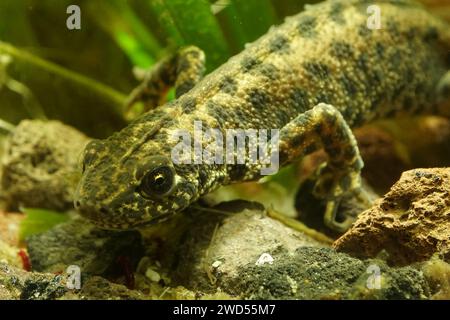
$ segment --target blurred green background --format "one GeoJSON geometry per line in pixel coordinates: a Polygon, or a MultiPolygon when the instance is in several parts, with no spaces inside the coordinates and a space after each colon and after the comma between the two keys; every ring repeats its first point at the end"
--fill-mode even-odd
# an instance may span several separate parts
{"type": "Polygon", "coordinates": [[[82,130],[92,137],[105,137],[126,124],[123,114],[123,104],[126,96],[138,82],[133,76],[132,70],[134,66],[147,68],[164,55],[180,46],[192,44],[204,49],[207,57],[207,72],[211,71],[244,48],[245,43],[255,40],[267,31],[271,25],[281,23],[284,17],[302,11],[305,1],[299,0],[127,0],[0,0],[0,118],[14,124],[25,118],[40,118],[59,119],[82,130]],[[67,7],[73,3],[81,8],[81,30],[70,30],[66,27],[67,7]]]}

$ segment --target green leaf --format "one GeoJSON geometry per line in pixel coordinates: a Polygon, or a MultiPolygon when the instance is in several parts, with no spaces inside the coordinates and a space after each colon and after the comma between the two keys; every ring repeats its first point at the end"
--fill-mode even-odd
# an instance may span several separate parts
{"type": "Polygon", "coordinates": [[[154,36],[133,10],[133,9],[126,1],[118,0],[105,1],[101,0],[91,0],[88,5],[88,9],[93,20],[114,39],[118,45],[130,59],[134,65],[144,68],[149,67],[162,52],[162,49],[154,36]],[[97,13],[101,11],[101,16],[97,13]]]}
{"type": "Polygon", "coordinates": [[[270,0],[230,0],[235,9],[237,15],[235,20],[238,20],[245,35],[247,41],[253,41],[267,32],[270,27],[277,22],[276,12],[272,6],[270,0]]]}
{"type": "MultiPolygon", "coordinates": [[[[43,107],[45,114],[52,118],[59,119],[84,131],[93,136],[102,136],[110,134],[125,125],[123,114],[123,106],[126,96],[119,92],[90,78],[64,68],[26,52],[18,49],[11,45],[0,41],[0,55],[10,56],[12,61],[7,70],[8,76],[18,82],[32,93],[33,98],[43,107]]],[[[17,119],[11,119],[9,112],[16,113],[21,103],[17,93],[13,96],[4,88],[0,93],[1,108],[0,115],[4,120],[16,123],[17,119]]],[[[31,117],[26,113],[21,117],[31,117]]]]}
{"type": "Polygon", "coordinates": [[[207,70],[210,71],[214,69],[224,62],[229,56],[230,52],[222,32],[216,19],[211,10],[210,5],[207,1],[191,0],[161,0],[167,10],[166,14],[171,16],[176,28],[183,38],[184,43],[197,46],[205,52],[207,59],[207,70]]]}
{"type": "Polygon", "coordinates": [[[19,228],[19,240],[22,241],[28,237],[32,235],[42,233],[50,229],[56,225],[64,222],[70,219],[69,215],[45,209],[29,208],[23,208],[22,211],[26,214],[25,218],[21,222],[19,228]]]}

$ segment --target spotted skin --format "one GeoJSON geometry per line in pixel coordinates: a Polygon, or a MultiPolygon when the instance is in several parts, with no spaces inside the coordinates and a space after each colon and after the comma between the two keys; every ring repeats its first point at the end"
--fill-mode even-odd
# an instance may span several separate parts
{"type": "MultiPolygon", "coordinates": [[[[350,129],[380,118],[419,113],[434,113],[449,115],[450,28],[448,24],[431,15],[415,2],[403,0],[335,0],[308,7],[304,12],[289,18],[203,79],[176,100],[155,108],[137,118],[124,129],[105,140],[92,142],[85,150],[83,175],[78,187],[75,206],[84,215],[103,228],[116,229],[130,229],[162,221],[181,211],[200,197],[221,186],[232,183],[258,179],[260,167],[246,160],[244,164],[236,165],[214,164],[175,164],[170,161],[172,149],[180,142],[169,138],[177,129],[184,129],[193,136],[193,121],[202,121],[204,131],[208,128],[229,129],[235,128],[280,129],[280,164],[285,165],[319,148],[323,148],[330,156],[328,162],[321,167],[315,192],[328,201],[325,221],[333,228],[341,230],[345,227],[334,222],[334,212],[342,194],[357,192],[362,164],[356,143],[350,129]],[[173,188],[162,197],[142,196],[143,176],[167,162],[174,171],[173,188]],[[382,30],[367,29],[367,5],[378,4],[382,14],[382,30]]],[[[198,67],[188,68],[192,74],[188,79],[198,79],[198,67]]]]}

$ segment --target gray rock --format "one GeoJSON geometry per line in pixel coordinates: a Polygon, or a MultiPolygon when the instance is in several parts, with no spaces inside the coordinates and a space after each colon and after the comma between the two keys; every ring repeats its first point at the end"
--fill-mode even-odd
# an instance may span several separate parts
{"type": "Polygon", "coordinates": [[[265,215],[261,209],[253,207],[228,214],[211,213],[195,216],[195,223],[188,228],[178,248],[177,262],[173,276],[174,284],[181,285],[196,292],[215,292],[219,289],[233,296],[248,299],[424,299],[430,297],[430,290],[422,272],[411,267],[389,268],[383,260],[360,260],[338,252],[320,242],[301,232],[296,231],[265,215]],[[369,289],[367,283],[373,279],[380,279],[380,288],[369,289]],[[381,278],[375,277],[379,269],[381,278]]]}
{"type": "Polygon", "coordinates": [[[41,300],[56,299],[64,295],[67,290],[65,284],[64,279],[61,275],[47,274],[28,272],[8,265],[0,262],[0,300],[15,300],[19,299],[32,300],[41,300]]]}
{"type": "Polygon", "coordinates": [[[66,278],[64,274],[57,275],[46,273],[27,272],[0,262],[0,300],[56,300],[90,300],[94,299],[113,300],[138,300],[145,299],[144,295],[137,291],[127,289],[125,286],[113,283],[103,278],[97,276],[89,277],[83,280],[80,289],[68,289],[66,283],[66,278]]]}
{"type": "MultiPolygon", "coordinates": [[[[254,265],[263,253],[268,253],[276,260],[279,256],[287,252],[293,252],[299,247],[325,245],[304,234],[286,226],[280,222],[269,217],[259,208],[254,207],[245,209],[237,208],[236,213],[221,214],[215,213],[203,214],[195,217],[195,221],[184,235],[178,249],[177,266],[173,275],[176,282],[192,290],[213,291],[219,286],[225,286],[236,278],[240,276],[240,269],[249,264],[254,265]]],[[[215,211],[220,209],[227,213],[230,208],[215,206],[215,211]]],[[[235,205],[235,201],[229,205],[235,205]]]]}
{"type": "Polygon", "coordinates": [[[322,248],[300,247],[292,254],[286,253],[280,256],[271,264],[266,264],[259,266],[249,264],[239,270],[239,276],[231,280],[223,289],[232,294],[238,294],[244,298],[253,299],[428,299],[430,295],[430,290],[427,282],[422,272],[411,267],[390,268],[382,260],[368,260],[362,261],[341,253],[337,253],[331,248],[322,248]],[[380,270],[380,286],[370,280],[376,280],[376,269],[380,270]]]}
{"type": "Polygon", "coordinates": [[[59,225],[44,233],[31,236],[27,240],[27,247],[32,267],[34,271],[46,272],[64,272],[69,265],[77,265],[83,274],[88,274],[99,275],[120,272],[120,264],[117,260],[118,257],[125,257],[129,261],[131,265],[136,264],[138,259],[142,256],[143,249],[140,235],[137,231],[116,232],[99,229],[92,225],[82,218],[77,218],[73,220],[59,225]]]}

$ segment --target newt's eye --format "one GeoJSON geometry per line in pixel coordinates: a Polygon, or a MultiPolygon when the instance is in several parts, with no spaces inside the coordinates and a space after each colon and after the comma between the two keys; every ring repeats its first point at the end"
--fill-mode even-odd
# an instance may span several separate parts
{"type": "Polygon", "coordinates": [[[143,197],[153,197],[155,196],[160,197],[168,195],[173,188],[174,184],[174,179],[175,175],[174,170],[171,166],[162,165],[155,168],[146,174],[143,178],[141,182],[140,188],[140,192],[143,197]]]}

